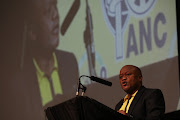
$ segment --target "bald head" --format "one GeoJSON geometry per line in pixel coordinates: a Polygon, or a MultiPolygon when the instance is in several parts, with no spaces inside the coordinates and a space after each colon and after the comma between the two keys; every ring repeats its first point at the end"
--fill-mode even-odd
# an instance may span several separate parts
{"type": "Polygon", "coordinates": [[[121,70],[124,68],[128,68],[130,71],[130,69],[134,71],[135,71],[136,75],[142,76],[142,72],[141,72],[140,68],[136,67],[138,66],[130,65],[126,65],[122,67],[121,70]]]}
{"type": "Polygon", "coordinates": [[[142,78],[143,80],[141,70],[137,67],[133,65],[125,65],[120,71],[119,77],[122,89],[128,94],[132,94],[139,89],[142,85],[142,78]]]}

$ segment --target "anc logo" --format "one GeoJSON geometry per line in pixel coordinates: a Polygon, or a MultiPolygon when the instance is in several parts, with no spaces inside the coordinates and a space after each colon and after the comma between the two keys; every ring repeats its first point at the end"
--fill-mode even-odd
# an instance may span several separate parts
{"type": "Polygon", "coordinates": [[[124,32],[126,28],[129,21],[130,16],[141,17],[142,17],[149,13],[149,12],[153,7],[155,3],[155,0],[103,0],[101,1],[102,5],[103,13],[108,27],[112,33],[114,37],[115,41],[115,57],[117,61],[120,60],[124,59],[124,53],[123,40],[124,32]]]}

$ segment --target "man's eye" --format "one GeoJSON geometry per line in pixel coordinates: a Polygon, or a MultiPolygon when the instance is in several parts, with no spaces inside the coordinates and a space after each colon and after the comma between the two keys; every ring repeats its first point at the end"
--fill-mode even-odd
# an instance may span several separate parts
{"type": "Polygon", "coordinates": [[[129,74],[125,74],[128,76],[132,75],[131,74],[130,72],[129,74]]]}
{"type": "Polygon", "coordinates": [[[123,76],[119,76],[119,79],[122,79],[123,76]]]}

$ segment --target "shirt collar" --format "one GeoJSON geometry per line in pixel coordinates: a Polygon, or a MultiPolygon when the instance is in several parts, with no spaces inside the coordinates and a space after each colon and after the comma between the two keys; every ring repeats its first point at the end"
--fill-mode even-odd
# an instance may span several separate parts
{"type": "MultiPolygon", "coordinates": [[[[37,63],[36,59],[34,58],[33,57],[33,62],[35,66],[36,70],[39,75],[43,77],[44,75],[45,77],[45,73],[40,69],[38,64],[37,63]]],[[[53,57],[54,63],[53,70],[57,69],[58,71],[58,66],[56,54],[53,52],[53,57]]]]}
{"type": "MultiPolygon", "coordinates": [[[[131,97],[135,97],[136,93],[137,95],[138,89],[136,92],[131,95],[131,97]]],[[[128,94],[124,97],[124,101],[128,100],[129,98],[128,99],[128,94]]]]}

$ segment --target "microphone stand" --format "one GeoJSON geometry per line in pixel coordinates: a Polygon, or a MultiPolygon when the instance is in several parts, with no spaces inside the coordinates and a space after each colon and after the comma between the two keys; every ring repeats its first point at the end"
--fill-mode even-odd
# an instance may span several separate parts
{"type": "Polygon", "coordinates": [[[77,91],[76,94],[76,96],[79,96],[79,92],[81,88],[82,91],[81,96],[83,96],[86,90],[86,88],[83,84],[82,86],[81,80],[80,82],[81,77],[87,77],[94,81],[98,82],[105,85],[110,86],[113,84],[110,82],[97,77],[84,75],[81,75],[79,78],[77,91]]]}
{"type": "Polygon", "coordinates": [[[86,87],[82,84],[80,80],[82,76],[83,77],[88,77],[90,76],[83,75],[82,74],[79,78],[77,91],[76,92],[76,96],[80,96],[79,95],[80,88],[82,90],[81,95],[81,96],[85,96],[84,95],[86,91],[86,87]]]}

